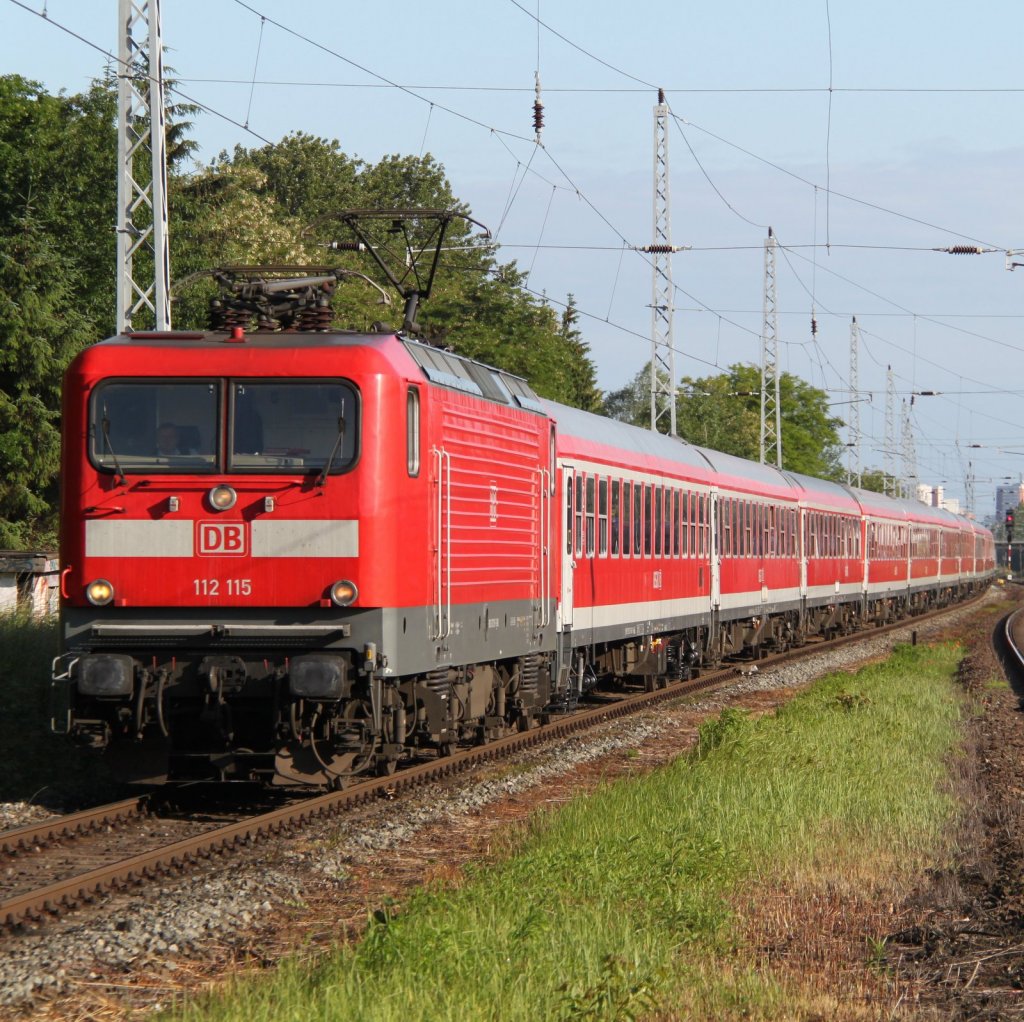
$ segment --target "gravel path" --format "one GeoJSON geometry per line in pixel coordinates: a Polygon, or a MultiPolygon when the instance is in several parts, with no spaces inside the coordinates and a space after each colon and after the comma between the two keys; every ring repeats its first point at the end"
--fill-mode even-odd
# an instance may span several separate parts
{"type": "MultiPolygon", "coordinates": [[[[128,1015],[134,1006],[152,1009],[238,959],[238,949],[287,945],[281,926],[293,934],[295,919],[315,905],[321,917],[327,906],[337,914],[343,901],[355,906],[348,923],[337,917],[330,938],[355,927],[381,893],[395,886],[380,855],[387,850],[389,863],[415,847],[420,839],[458,850],[462,828],[480,829],[482,819],[492,816],[499,825],[510,799],[529,806],[545,785],[563,784],[571,798],[567,777],[592,766],[597,774],[602,762],[626,750],[659,749],[648,760],[668,759],[686,749],[678,721],[701,719],[726,707],[776,691],[783,697],[821,675],[887,656],[894,644],[909,641],[913,629],[923,638],[953,626],[970,608],[928,622],[740,679],[729,690],[629,718],[457,778],[447,786],[379,802],[338,820],[323,821],[297,835],[267,841],[254,852],[231,855],[187,875],[109,898],[61,918],[0,939],[0,1010],[32,1012],[35,1017],[69,1017],[73,1009],[87,1009],[91,997],[128,1015]]],[[[0,828],[13,827],[48,814],[34,806],[0,804],[0,828]]]]}

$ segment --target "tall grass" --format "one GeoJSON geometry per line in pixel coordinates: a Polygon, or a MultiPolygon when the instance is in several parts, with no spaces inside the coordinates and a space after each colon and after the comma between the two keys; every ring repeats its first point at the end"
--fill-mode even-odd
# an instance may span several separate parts
{"type": "Polygon", "coordinates": [[[98,758],[72,746],[64,739],[51,734],[49,724],[50,714],[49,683],[52,661],[58,650],[58,626],[56,617],[34,618],[25,612],[0,615],[0,801],[33,801],[56,808],[106,794],[113,789],[98,758]]]}
{"type": "Polygon", "coordinates": [[[271,977],[234,983],[227,993],[179,1010],[175,1018],[214,1020],[447,1020],[626,1019],[642,1017],[773,1017],[787,1005],[786,984],[738,958],[732,906],[737,892],[797,875],[814,884],[857,884],[915,869],[937,849],[955,805],[943,788],[946,760],[956,743],[959,702],[952,680],[959,655],[956,646],[902,648],[888,664],[828,678],[772,715],[758,719],[730,710],[703,727],[696,752],[642,779],[612,784],[553,813],[540,814],[513,840],[503,861],[469,868],[460,884],[420,889],[397,916],[385,908],[372,913],[364,940],[311,967],[289,961],[271,977]]]}

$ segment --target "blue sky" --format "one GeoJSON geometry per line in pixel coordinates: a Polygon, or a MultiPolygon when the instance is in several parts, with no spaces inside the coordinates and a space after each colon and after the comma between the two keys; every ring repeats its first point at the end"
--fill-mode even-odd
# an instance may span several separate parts
{"type": "MultiPolygon", "coordinates": [[[[915,398],[912,410],[919,476],[961,497],[967,462],[973,463],[979,513],[990,511],[995,484],[1024,470],[1021,400],[1024,395],[1024,268],[1007,273],[1003,251],[969,258],[929,250],[967,242],[1000,249],[1024,248],[1019,42],[1024,36],[1024,7],[1000,0],[979,4],[830,0],[689,4],[659,0],[501,0],[374,4],[257,0],[163,0],[164,39],[183,91],[212,108],[195,123],[203,158],[299,130],[339,140],[347,152],[373,161],[388,153],[430,152],[445,166],[457,193],[497,235],[504,257],[531,271],[529,285],[555,302],[575,294],[603,388],[614,389],[633,376],[649,358],[651,272],[644,257],[622,248],[650,241],[654,86],[664,86],[674,116],[669,138],[674,242],[692,249],[674,256],[676,365],[680,375],[705,375],[736,362],[760,362],[764,236],[770,223],[778,238],[780,366],[829,391],[841,417],[847,406],[850,316],[861,323],[860,388],[873,398],[861,406],[865,464],[883,467],[885,365],[893,365],[900,400],[926,389],[941,395],[915,398]],[[539,67],[546,108],[542,150],[532,142],[533,81],[539,67]],[[820,329],[810,335],[812,306],[820,329]]],[[[117,0],[0,0],[0,70],[39,80],[52,90],[79,91],[104,69],[103,55],[57,27],[64,26],[102,49],[116,50],[117,0]]]]}

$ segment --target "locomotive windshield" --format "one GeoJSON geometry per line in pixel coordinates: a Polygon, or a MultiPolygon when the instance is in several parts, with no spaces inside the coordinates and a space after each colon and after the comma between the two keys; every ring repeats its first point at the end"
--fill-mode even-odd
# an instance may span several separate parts
{"type": "Polygon", "coordinates": [[[339,381],[231,380],[109,380],[98,385],[91,399],[89,447],[93,463],[100,469],[128,473],[210,473],[224,470],[239,474],[277,472],[343,472],[355,461],[358,437],[358,402],[354,387],[339,381]]]}
{"type": "Polygon", "coordinates": [[[90,445],[93,461],[99,468],[131,472],[210,472],[215,471],[220,399],[220,386],[218,381],[107,381],[97,387],[92,399],[90,430],[90,445]]]}
{"type": "Polygon", "coordinates": [[[330,460],[330,472],[342,471],[354,462],[357,442],[355,391],[349,386],[339,382],[254,381],[232,381],[230,412],[231,426],[228,469],[233,472],[325,469],[330,460]]]}

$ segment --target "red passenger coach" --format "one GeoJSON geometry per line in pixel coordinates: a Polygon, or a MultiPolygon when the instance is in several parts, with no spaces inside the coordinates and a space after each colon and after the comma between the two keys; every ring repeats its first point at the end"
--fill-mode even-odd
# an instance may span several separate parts
{"type": "Polygon", "coordinates": [[[65,377],[62,514],[62,653],[54,666],[55,728],[107,752],[127,779],[214,779],[339,786],[366,772],[389,772],[402,760],[489,739],[572,709],[593,685],[632,682],[652,688],[733,657],[747,658],[942,604],[977,590],[994,571],[992,534],[956,515],[759,465],[541,399],[518,377],[394,333],[244,332],[237,327],[223,332],[131,334],[95,345],[78,356],[65,377]]]}

